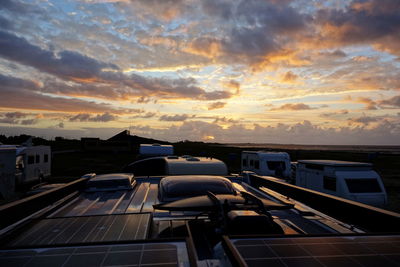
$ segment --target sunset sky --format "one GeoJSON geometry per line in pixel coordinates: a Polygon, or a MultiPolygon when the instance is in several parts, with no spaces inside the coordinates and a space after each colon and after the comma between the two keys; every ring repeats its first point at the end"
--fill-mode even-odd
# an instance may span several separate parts
{"type": "Polygon", "coordinates": [[[61,136],[70,138],[91,137],[107,138],[126,128],[136,135],[170,141],[186,140],[231,143],[267,143],[361,145],[400,145],[400,0],[343,1],[301,0],[131,0],[83,0],[79,1],[37,0],[28,1],[0,0],[0,134],[12,135],[29,134],[50,138],[61,136]]]}

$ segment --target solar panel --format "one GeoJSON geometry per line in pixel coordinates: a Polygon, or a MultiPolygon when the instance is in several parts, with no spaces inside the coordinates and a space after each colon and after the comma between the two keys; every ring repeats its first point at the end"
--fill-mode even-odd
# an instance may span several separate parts
{"type": "Polygon", "coordinates": [[[10,242],[7,246],[37,246],[63,244],[72,244],[98,242],[125,241],[138,240],[145,239],[148,234],[151,217],[151,213],[143,213],[139,214],[124,214],[116,215],[94,216],[59,218],[49,218],[36,221],[33,225],[20,234],[17,238],[10,242]]]}
{"type": "Polygon", "coordinates": [[[226,242],[231,242],[233,250],[239,254],[241,259],[249,266],[349,266],[353,267],[358,266],[400,266],[400,236],[332,236],[327,237],[293,237],[271,238],[251,238],[247,239],[243,238],[230,239],[226,242]]]}
{"type": "Polygon", "coordinates": [[[170,242],[166,243],[162,243],[141,243],[117,245],[85,246],[50,248],[21,249],[11,250],[0,250],[0,266],[62,266],[66,267],[87,266],[158,266],[189,266],[189,262],[185,242],[170,242]]]}

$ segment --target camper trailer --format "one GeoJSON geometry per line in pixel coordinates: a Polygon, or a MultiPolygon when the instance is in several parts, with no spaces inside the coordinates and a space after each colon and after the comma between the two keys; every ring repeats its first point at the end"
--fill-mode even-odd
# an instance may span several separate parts
{"type": "Polygon", "coordinates": [[[291,174],[291,166],[290,157],[288,153],[284,152],[275,152],[253,151],[243,151],[242,154],[241,171],[251,171],[259,175],[266,176],[272,176],[280,178],[290,178],[291,174]]]}
{"type": "Polygon", "coordinates": [[[375,206],[384,206],[387,202],[387,197],[383,183],[380,176],[372,169],[372,164],[366,163],[327,160],[299,160],[296,169],[296,185],[329,194],[356,201],[375,206]]]}
{"type": "Polygon", "coordinates": [[[38,181],[51,175],[51,150],[50,146],[30,146],[8,145],[1,145],[0,149],[4,150],[14,150],[14,153],[7,153],[7,159],[2,155],[1,161],[9,160],[13,162],[13,166],[17,185],[20,185],[37,181],[38,181]]]}
{"type": "Polygon", "coordinates": [[[40,182],[43,178],[50,176],[51,168],[51,151],[49,146],[27,146],[5,145],[1,145],[0,148],[0,192],[3,198],[9,198],[15,193],[15,187],[36,182],[40,182]]]}
{"type": "Polygon", "coordinates": [[[139,149],[139,153],[140,157],[145,157],[164,156],[170,156],[174,154],[173,146],[171,145],[150,144],[149,144],[141,144],[139,149]]]}

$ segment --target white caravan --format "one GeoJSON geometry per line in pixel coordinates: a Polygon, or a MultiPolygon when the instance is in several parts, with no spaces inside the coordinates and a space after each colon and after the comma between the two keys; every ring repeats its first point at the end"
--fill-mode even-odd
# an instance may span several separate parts
{"type": "Polygon", "coordinates": [[[242,160],[241,163],[241,171],[251,171],[259,175],[266,176],[272,176],[280,178],[284,178],[288,179],[291,175],[291,166],[290,157],[288,153],[284,152],[275,152],[253,151],[243,151],[241,155],[242,160]]]}
{"type": "Polygon", "coordinates": [[[180,157],[176,156],[158,157],[154,157],[136,161],[126,166],[123,170],[123,172],[132,173],[136,176],[144,176],[183,175],[228,175],[228,170],[226,164],[218,159],[205,157],[193,157],[188,155],[180,157]]]}
{"type": "Polygon", "coordinates": [[[51,150],[50,146],[30,146],[8,145],[0,145],[0,149],[3,151],[2,156],[0,160],[0,166],[6,165],[14,170],[15,177],[17,186],[18,185],[34,182],[38,181],[51,175],[51,150]],[[10,166],[9,162],[13,162],[12,166],[10,166]],[[11,154],[10,150],[15,151],[11,154]]]}
{"type": "Polygon", "coordinates": [[[170,156],[174,154],[174,150],[172,145],[149,144],[148,144],[141,144],[139,150],[139,152],[140,156],[144,157],[153,156],[170,156]]]}
{"type": "Polygon", "coordinates": [[[375,206],[382,206],[387,204],[387,195],[381,178],[372,168],[372,164],[366,163],[329,160],[299,160],[297,164],[296,173],[296,185],[329,194],[356,201],[375,206]]]}

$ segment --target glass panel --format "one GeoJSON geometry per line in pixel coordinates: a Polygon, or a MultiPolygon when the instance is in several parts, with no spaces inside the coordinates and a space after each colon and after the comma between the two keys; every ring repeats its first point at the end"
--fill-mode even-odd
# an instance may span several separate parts
{"type": "Polygon", "coordinates": [[[347,185],[350,193],[371,193],[382,192],[382,191],[378,182],[376,179],[345,179],[347,185]]]}

